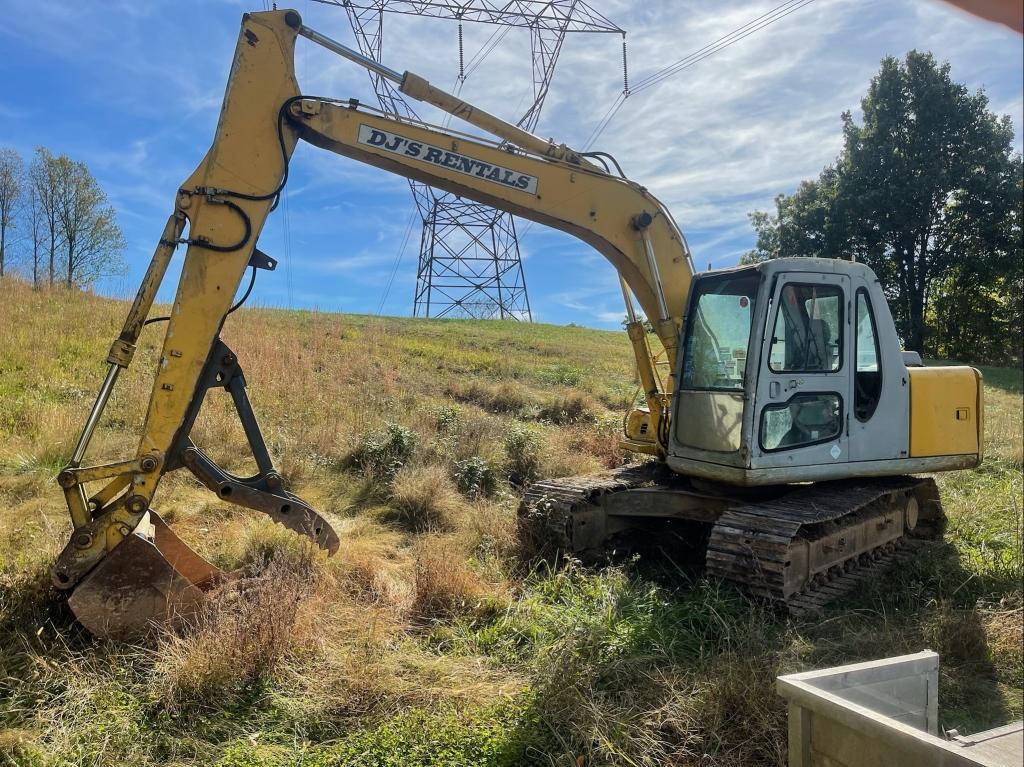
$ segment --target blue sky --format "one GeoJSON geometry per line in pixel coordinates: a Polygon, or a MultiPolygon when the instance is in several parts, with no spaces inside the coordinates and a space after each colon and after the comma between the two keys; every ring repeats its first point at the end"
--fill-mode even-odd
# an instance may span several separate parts
{"type": "MultiPolygon", "coordinates": [[[[688,237],[698,267],[734,265],[755,239],[746,216],[830,163],[840,148],[840,112],[856,108],[881,58],[919,48],[951,62],[954,79],[985,90],[995,111],[1012,116],[1021,149],[1022,37],[933,0],[818,0],[807,7],[628,101],[595,147],[615,154],[629,176],[652,190],[671,209],[688,237]]],[[[0,0],[0,62],[0,146],[14,146],[27,160],[37,144],[87,162],[116,206],[127,239],[129,275],[101,284],[104,293],[132,294],[174,200],[174,191],[206,153],[215,126],[241,14],[265,3],[227,0],[0,0]]],[[[265,305],[376,313],[414,208],[405,180],[304,145],[295,155],[286,199],[266,225],[259,247],[283,261],[276,274],[262,273],[252,300],[265,305]]],[[[532,225],[520,244],[535,319],[616,328],[623,312],[615,273],[597,253],[566,235],[532,225]]],[[[733,30],[779,3],[742,0],[692,2],[591,0],[591,5],[629,32],[631,76],[637,80],[733,30]]],[[[615,36],[574,35],[568,38],[537,133],[581,146],[621,89],[620,48],[615,36]]],[[[395,69],[414,71],[447,88],[458,70],[456,27],[450,22],[389,15],[385,29],[386,62],[395,69]]],[[[529,40],[524,30],[513,30],[467,82],[461,96],[513,122],[526,109],[530,91],[529,40]]],[[[374,101],[364,71],[300,39],[295,64],[303,92],[374,101]]],[[[417,222],[382,313],[411,314],[419,227],[417,222]]],[[[294,0],[306,24],[349,45],[353,39],[342,9],[294,0]]],[[[467,53],[476,52],[493,30],[470,24],[465,27],[467,53]]],[[[441,123],[443,114],[417,107],[423,118],[441,123]]],[[[177,273],[171,273],[161,297],[169,300],[177,273]]]]}

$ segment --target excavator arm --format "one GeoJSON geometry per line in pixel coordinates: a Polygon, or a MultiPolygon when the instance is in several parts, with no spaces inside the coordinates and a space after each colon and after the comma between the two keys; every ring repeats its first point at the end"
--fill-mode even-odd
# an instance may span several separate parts
{"type": "MultiPolygon", "coordinates": [[[[680,326],[679,310],[683,309],[692,274],[684,239],[665,208],[641,186],[587,164],[551,159],[476,138],[381,114],[353,102],[339,103],[321,99],[299,99],[290,105],[288,115],[303,140],[331,151],[569,233],[598,249],[620,274],[628,315],[627,325],[648,407],[655,423],[667,424],[671,379],[659,377],[644,323],[638,319],[631,303],[633,294],[652,324],[670,368],[674,370],[680,326]]],[[[656,454],[662,447],[654,440],[647,444],[634,441],[630,448],[656,454]]]]}
{"type": "MultiPolygon", "coordinates": [[[[274,262],[255,247],[262,228],[287,182],[289,160],[299,140],[571,233],[600,251],[620,273],[630,334],[655,436],[666,434],[672,387],[670,378],[659,376],[645,326],[633,308],[633,296],[648,317],[673,371],[682,315],[693,271],[685,240],[666,209],[641,186],[612,173],[570,149],[536,137],[438,89],[412,73],[399,74],[303,26],[296,11],[272,11],[244,16],[214,142],[198,168],[184,183],[123,328],[108,354],[108,372],[71,460],[59,476],[75,530],[52,571],[55,585],[73,591],[70,602],[78,618],[97,635],[132,634],[152,622],[187,614],[224,575],[181,542],[149,507],[163,474],[184,467],[221,498],[264,513],[333,553],[339,546],[337,535],[318,513],[281,486],[245,391],[245,380],[237,359],[218,336],[247,269],[273,268],[274,262]],[[83,466],[85,453],[121,370],[128,367],[173,253],[179,245],[187,246],[177,291],[172,305],[140,442],[134,458],[100,466],[83,466]],[[294,75],[294,46],[301,35],[396,81],[406,95],[434,104],[496,138],[492,141],[382,114],[353,102],[303,96],[294,75]],[[235,477],[217,466],[189,437],[207,390],[225,388],[232,397],[259,470],[253,477],[235,477]]],[[[663,455],[664,445],[655,439],[630,444],[639,451],[663,455]]]]}

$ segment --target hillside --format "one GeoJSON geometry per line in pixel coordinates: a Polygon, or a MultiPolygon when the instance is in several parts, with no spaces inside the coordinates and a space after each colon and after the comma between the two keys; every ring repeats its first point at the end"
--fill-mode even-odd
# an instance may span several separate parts
{"type": "MultiPolygon", "coordinates": [[[[515,558],[516,483],[622,465],[617,439],[622,411],[635,394],[629,345],[623,333],[515,323],[399,319],[246,308],[229,317],[223,338],[239,356],[267,442],[291,488],[332,520],[343,541],[338,555],[328,560],[254,513],[226,505],[181,472],[164,479],[153,505],[207,558],[250,575],[244,595],[227,589],[199,629],[137,645],[98,642],[84,635],[49,583],[48,569],[71,527],[54,476],[69,455],[103,373],[103,360],[127,309],[121,302],[74,292],[35,292],[21,282],[0,279],[0,763],[23,765],[567,765],[780,765],[785,763],[785,708],[773,691],[776,674],[933,648],[942,655],[940,724],[969,732],[1022,716],[1022,372],[986,368],[986,462],[981,469],[938,478],[950,522],[946,545],[811,620],[782,619],[666,553],[603,568],[529,569],[515,558]]],[[[162,332],[148,328],[133,366],[120,382],[91,450],[91,459],[124,457],[134,451],[162,332]]],[[[227,396],[217,392],[198,421],[194,438],[227,468],[242,473],[247,447],[227,396]]]]}

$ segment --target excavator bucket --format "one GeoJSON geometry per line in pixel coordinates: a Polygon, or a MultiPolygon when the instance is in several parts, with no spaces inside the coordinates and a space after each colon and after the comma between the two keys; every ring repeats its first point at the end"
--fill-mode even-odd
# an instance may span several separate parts
{"type": "Polygon", "coordinates": [[[77,585],[68,602],[77,619],[96,637],[121,638],[145,634],[157,626],[176,625],[192,616],[203,603],[205,594],[226,577],[222,571],[205,560],[184,543],[153,510],[149,510],[131,533],[117,546],[77,585]]]}

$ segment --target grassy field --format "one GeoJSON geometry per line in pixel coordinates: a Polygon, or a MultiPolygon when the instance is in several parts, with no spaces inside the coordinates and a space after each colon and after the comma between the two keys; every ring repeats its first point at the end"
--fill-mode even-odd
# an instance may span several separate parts
{"type": "MultiPolygon", "coordinates": [[[[265,435],[291,488],[332,520],[343,541],[339,554],[329,560],[255,514],[224,504],[180,471],[164,479],[153,505],[203,554],[224,568],[243,568],[250,577],[244,596],[228,588],[194,631],[131,645],[95,641],[82,633],[48,580],[47,570],[71,528],[53,476],[69,455],[103,372],[103,359],[127,308],[119,302],[74,293],[41,292],[0,280],[0,764],[35,765],[511,765],[784,765],[786,712],[773,687],[779,673],[929,649],[941,653],[940,724],[970,732],[1022,716],[1022,372],[986,369],[987,459],[982,469],[938,478],[950,522],[946,544],[813,620],[784,619],[665,557],[643,558],[610,568],[529,569],[515,557],[516,483],[621,465],[626,458],[616,447],[622,409],[635,395],[625,334],[539,325],[397,319],[253,309],[231,315],[223,335],[243,364],[265,435]]],[[[159,327],[146,330],[136,362],[121,381],[94,443],[92,459],[126,457],[133,452],[161,336],[159,327]]],[[[230,469],[244,470],[245,442],[226,395],[217,391],[196,426],[196,441],[230,469]]]]}

